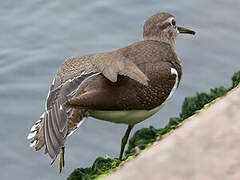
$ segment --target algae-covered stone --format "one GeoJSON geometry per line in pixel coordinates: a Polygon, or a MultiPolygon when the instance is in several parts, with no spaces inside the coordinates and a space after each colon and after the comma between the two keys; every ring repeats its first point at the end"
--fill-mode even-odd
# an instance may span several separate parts
{"type": "Polygon", "coordinates": [[[170,126],[176,126],[182,122],[182,119],[178,117],[171,117],[168,124],[170,126]]]}
{"type": "Polygon", "coordinates": [[[154,142],[155,141],[157,136],[158,136],[157,129],[151,126],[152,127],[147,128],[143,128],[135,132],[135,133],[131,139],[130,138],[128,148],[125,153],[127,157],[128,156],[133,155],[136,153],[136,147],[137,147],[141,150],[145,149],[149,144],[154,142]]]}
{"type": "Polygon", "coordinates": [[[210,93],[197,93],[196,96],[192,97],[189,97],[185,98],[184,102],[182,106],[182,111],[180,114],[180,118],[183,120],[193,115],[198,110],[202,109],[204,106],[204,105],[209,103],[215,99],[224,95],[225,95],[228,90],[229,89],[227,89],[223,87],[218,87],[220,88],[211,89],[210,93]]]}
{"type": "Polygon", "coordinates": [[[96,159],[91,168],[78,168],[74,170],[68,178],[68,180],[90,180],[95,179],[100,176],[111,172],[114,169],[120,165],[121,161],[118,159],[111,159],[109,158],[105,159],[101,157],[100,157],[96,159]]]}
{"type": "Polygon", "coordinates": [[[100,157],[96,159],[92,167],[92,172],[93,170],[94,174],[103,174],[117,167],[118,167],[121,162],[121,160],[117,159],[111,159],[109,158],[105,159],[101,157],[100,157]]]}
{"type": "Polygon", "coordinates": [[[240,71],[235,73],[234,74],[232,78],[232,88],[235,88],[240,82],[240,71]]]}
{"type": "Polygon", "coordinates": [[[91,173],[91,168],[78,168],[74,170],[68,178],[68,180],[87,180],[92,179],[92,176],[90,175],[91,173]]]}

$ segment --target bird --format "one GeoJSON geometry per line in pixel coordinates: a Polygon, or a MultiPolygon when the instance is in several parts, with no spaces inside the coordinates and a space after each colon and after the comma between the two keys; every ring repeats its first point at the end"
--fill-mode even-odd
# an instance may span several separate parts
{"type": "Polygon", "coordinates": [[[97,119],[114,123],[127,124],[127,129],[122,139],[119,159],[122,159],[125,146],[128,140],[129,135],[135,124],[139,123],[147,119],[160,110],[167,101],[173,94],[178,87],[182,76],[182,64],[175,50],[175,41],[178,34],[183,33],[195,35],[195,32],[189,29],[177,26],[174,16],[166,12],[160,12],[151,16],[144,22],[143,29],[143,39],[139,41],[122,48],[109,52],[98,53],[72,57],[68,58],[60,68],[52,82],[46,99],[44,112],[40,117],[38,121],[33,125],[27,138],[31,141],[30,145],[37,151],[45,146],[45,153],[49,155],[53,163],[60,153],[59,168],[60,173],[64,165],[64,161],[65,143],[67,139],[83,122],[88,117],[92,117],[97,119]]]}

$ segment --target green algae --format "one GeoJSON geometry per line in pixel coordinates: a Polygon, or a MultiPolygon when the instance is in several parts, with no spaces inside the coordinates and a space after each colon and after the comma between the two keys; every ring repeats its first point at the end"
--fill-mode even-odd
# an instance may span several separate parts
{"type": "Polygon", "coordinates": [[[229,91],[234,88],[239,84],[240,80],[240,71],[233,75],[232,80],[232,87],[228,88],[221,87],[213,89],[211,89],[209,93],[198,93],[193,97],[186,97],[183,103],[181,111],[178,117],[174,117],[170,118],[168,125],[163,128],[158,129],[151,126],[148,128],[143,128],[135,132],[135,133],[129,141],[128,147],[125,153],[125,158],[122,160],[116,159],[112,159],[108,158],[106,159],[98,157],[90,168],[78,168],[73,171],[68,178],[68,180],[99,180],[110,174],[115,170],[119,168],[126,162],[132,159],[139,153],[146,150],[150,146],[156,141],[160,139],[163,136],[165,136],[178,127],[185,121],[196,113],[207,107],[218,99],[223,96],[229,91]]]}
{"type": "Polygon", "coordinates": [[[235,73],[234,74],[232,78],[232,87],[229,89],[232,89],[239,85],[240,81],[240,71],[235,73]]]}
{"type": "Polygon", "coordinates": [[[107,159],[100,157],[98,157],[93,164],[91,168],[78,168],[74,170],[68,178],[68,180],[85,180],[96,179],[100,176],[104,174],[110,173],[111,171],[119,166],[122,161],[118,159],[113,159],[107,158],[107,159]]]}
{"type": "Polygon", "coordinates": [[[151,126],[148,128],[143,128],[135,132],[135,133],[129,141],[128,147],[126,151],[125,152],[126,157],[132,156],[136,154],[140,151],[145,149],[155,142],[157,139],[157,138],[162,136],[170,132],[170,131],[174,128],[169,125],[163,128],[157,129],[151,126]]]}

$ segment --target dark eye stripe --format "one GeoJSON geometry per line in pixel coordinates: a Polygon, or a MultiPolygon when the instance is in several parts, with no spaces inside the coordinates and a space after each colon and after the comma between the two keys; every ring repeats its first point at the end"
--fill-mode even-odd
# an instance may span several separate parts
{"type": "Polygon", "coordinates": [[[164,29],[171,25],[172,24],[168,22],[164,24],[161,26],[161,29],[164,29]]]}

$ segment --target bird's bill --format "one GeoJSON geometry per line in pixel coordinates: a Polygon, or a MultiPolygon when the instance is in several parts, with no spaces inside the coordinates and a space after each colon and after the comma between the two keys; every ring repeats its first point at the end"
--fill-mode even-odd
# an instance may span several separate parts
{"type": "Polygon", "coordinates": [[[189,29],[182,27],[177,27],[177,29],[179,32],[180,33],[190,34],[195,35],[195,32],[189,29]]]}

